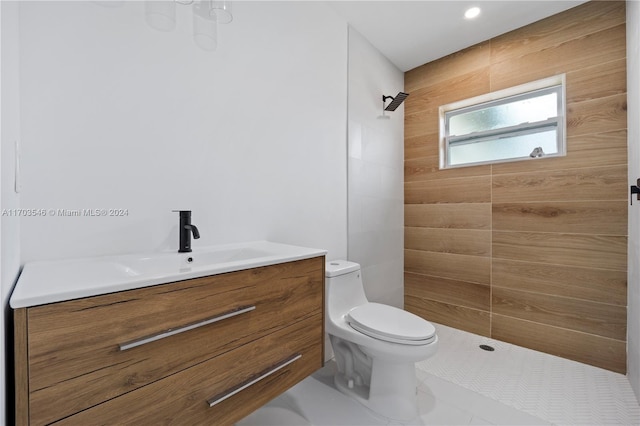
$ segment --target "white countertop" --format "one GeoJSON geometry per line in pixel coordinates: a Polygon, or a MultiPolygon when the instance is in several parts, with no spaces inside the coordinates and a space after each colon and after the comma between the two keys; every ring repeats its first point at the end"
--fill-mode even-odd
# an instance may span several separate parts
{"type": "Polygon", "coordinates": [[[25,265],[10,299],[10,306],[15,309],[128,290],[206,276],[305,259],[326,255],[326,250],[301,247],[264,241],[251,242],[196,248],[190,253],[167,252],[149,253],[49,261],[30,262],[25,265]]]}

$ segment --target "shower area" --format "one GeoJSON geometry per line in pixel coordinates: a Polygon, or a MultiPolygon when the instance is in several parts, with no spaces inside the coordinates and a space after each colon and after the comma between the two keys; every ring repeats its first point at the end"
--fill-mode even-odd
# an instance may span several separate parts
{"type": "Polygon", "coordinates": [[[569,10],[406,72],[404,89],[412,95],[405,101],[405,308],[429,320],[463,330],[625,374],[627,363],[627,210],[630,196],[627,181],[627,123],[625,2],[589,2],[569,10]],[[439,106],[559,74],[566,74],[567,156],[445,170],[439,170],[439,106]]]}

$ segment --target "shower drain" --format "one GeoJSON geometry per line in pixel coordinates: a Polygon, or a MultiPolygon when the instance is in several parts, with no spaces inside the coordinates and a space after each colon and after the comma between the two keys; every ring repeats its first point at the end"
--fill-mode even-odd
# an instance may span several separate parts
{"type": "Polygon", "coordinates": [[[491,346],[484,344],[479,345],[480,348],[486,351],[494,351],[495,349],[491,346]]]}

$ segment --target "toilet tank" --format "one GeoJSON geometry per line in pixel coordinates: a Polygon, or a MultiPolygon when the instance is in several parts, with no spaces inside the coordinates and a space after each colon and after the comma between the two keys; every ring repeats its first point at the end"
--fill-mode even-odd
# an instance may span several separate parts
{"type": "Polygon", "coordinates": [[[344,260],[333,260],[331,261],[327,261],[325,265],[325,277],[330,278],[335,277],[347,274],[351,272],[358,271],[361,269],[359,264],[357,263],[344,260]]]}
{"type": "Polygon", "coordinates": [[[364,290],[362,281],[360,265],[356,263],[343,260],[326,261],[325,272],[325,285],[327,309],[327,313],[331,316],[338,316],[346,314],[350,309],[368,302],[364,290]]]}

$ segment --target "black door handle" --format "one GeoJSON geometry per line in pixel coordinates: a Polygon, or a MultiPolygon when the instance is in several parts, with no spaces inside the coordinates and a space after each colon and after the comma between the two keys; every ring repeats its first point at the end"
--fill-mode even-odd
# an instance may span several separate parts
{"type": "Polygon", "coordinates": [[[637,179],[636,185],[631,185],[630,188],[631,206],[633,203],[633,194],[636,194],[636,199],[639,200],[640,200],[640,179],[637,179]]]}

